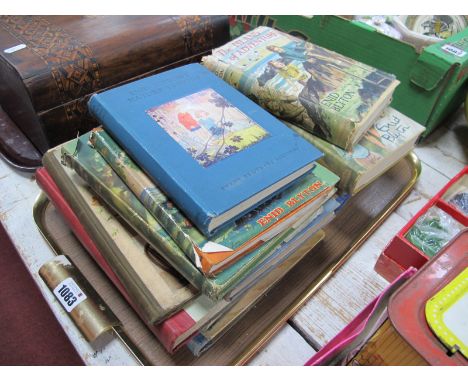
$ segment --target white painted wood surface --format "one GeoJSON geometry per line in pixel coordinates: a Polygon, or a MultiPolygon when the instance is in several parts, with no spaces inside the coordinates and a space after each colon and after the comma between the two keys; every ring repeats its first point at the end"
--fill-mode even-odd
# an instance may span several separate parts
{"type": "Polygon", "coordinates": [[[286,324],[265,347],[249,363],[250,366],[288,366],[303,365],[307,360],[313,356],[316,352],[306,341],[303,337],[288,324],[286,324]]]}
{"type": "Polygon", "coordinates": [[[294,326],[315,348],[319,349],[334,336],[377,295],[388,285],[387,281],[376,273],[373,269],[379,255],[389,240],[404,226],[405,220],[396,214],[392,214],[372,236],[351,258],[311,299],[291,320],[294,326]]]}
{"type": "MultiPolygon", "coordinates": [[[[374,264],[382,249],[400,228],[436,193],[457,173],[468,163],[468,129],[463,117],[460,113],[458,119],[451,122],[450,127],[441,127],[428,139],[415,150],[422,162],[422,174],[415,188],[405,201],[350,259],[312,298],[268,344],[250,361],[249,365],[301,365],[340,330],[370,301],[387,285],[386,281],[373,271],[374,264]]],[[[78,352],[88,365],[118,365],[135,364],[134,360],[117,340],[112,339],[105,345],[100,345],[94,348],[88,344],[39,278],[37,271],[44,262],[52,258],[52,252],[40,235],[32,219],[32,207],[39,190],[32,175],[19,173],[0,160],[0,219],[48,303],[78,352]]]]}
{"type": "Polygon", "coordinates": [[[415,214],[431,198],[454,176],[468,164],[468,127],[463,113],[458,113],[456,119],[449,122],[448,127],[442,126],[423,142],[417,145],[415,151],[422,163],[422,173],[413,191],[401,205],[348,261],[311,299],[290,321],[293,326],[317,351],[331,339],[388,284],[385,280],[373,270],[376,260],[382,250],[390,240],[415,214]]]}
{"type": "Polygon", "coordinates": [[[38,270],[42,264],[52,259],[54,255],[51,249],[42,237],[33,220],[32,210],[36,198],[39,193],[39,189],[32,174],[21,173],[14,170],[0,158],[0,220],[23,260],[44,297],[51,307],[53,312],[85,363],[91,365],[137,365],[136,361],[119,340],[110,335],[101,338],[92,346],[87,342],[75,326],[73,322],[38,275],[38,270]]]}

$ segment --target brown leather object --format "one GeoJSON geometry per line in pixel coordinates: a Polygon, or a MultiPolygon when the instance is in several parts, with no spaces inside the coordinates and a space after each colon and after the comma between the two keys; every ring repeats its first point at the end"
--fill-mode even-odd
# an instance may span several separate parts
{"type": "Polygon", "coordinates": [[[4,111],[0,106],[0,151],[3,156],[8,162],[16,167],[20,167],[26,170],[35,168],[41,166],[41,155],[35,148],[22,132],[4,111]]]}
{"type": "Polygon", "coordinates": [[[105,89],[176,66],[199,60],[201,56],[210,53],[211,49],[227,42],[229,38],[228,16],[0,16],[0,104],[11,118],[32,142],[41,153],[54,146],[89,130],[98,124],[87,113],[86,103],[93,92],[105,89]]]}

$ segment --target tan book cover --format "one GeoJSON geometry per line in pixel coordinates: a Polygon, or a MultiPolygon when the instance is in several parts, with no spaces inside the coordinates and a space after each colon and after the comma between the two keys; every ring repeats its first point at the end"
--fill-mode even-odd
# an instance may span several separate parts
{"type": "Polygon", "coordinates": [[[351,194],[355,194],[395,164],[413,148],[416,140],[426,128],[393,108],[388,107],[368,131],[350,151],[346,151],[290,123],[286,123],[290,128],[316,146],[324,155],[318,162],[341,177],[337,188],[351,194]]]}
{"type": "Polygon", "coordinates": [[[132,299],[138,306],[149,324],[158,323],[180,308],[197,294],[193,287],[184,279],[161,257],[154,250],[150,251],[147,244],[124,222],[117,216],[93,193],[82,179],[71,169],[61,165],[61,147],[47,151],[43,159],[44,165],[79,218],[100,251],[127,290],[132,299]]]}

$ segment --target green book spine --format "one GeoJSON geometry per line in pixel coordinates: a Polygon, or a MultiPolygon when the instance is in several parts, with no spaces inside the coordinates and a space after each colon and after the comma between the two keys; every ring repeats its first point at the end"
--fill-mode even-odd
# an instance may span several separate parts
{"type": "Polygon", "coordinates": [[[81,176],[100,197],[104,200],[151,245],[188,281],[198,289],[201,290],[205,278],[194,266],[159,224],[132,193],[119,177],[112,170],[97,152],[87,145],[89,138],[89,132],[78,139],[75,152],[68,151],[63,146],[62,155],[63,163],[72,168],[81,176]]]}
{"type": "Polygon", "coordinates": [[[204,237],[167,198],[154,184],[136,164],[105,131],[97,129],[92,131],[89,143],[101,155],[117,174],[137,197],[144,206],[158,221],[163,226],[165,230],[191,260],[195,264],[200,263],[194,249],[194,245],[200,247],[207,241],[204,237]]]}
{"type": "Polygon", "coordinates": [[[146,175],[112,139],[104,130],[96,130],[91,134],[90,143],[102,156],[164,228],[172,238],[193,262],[205,272],[211,262],[222,261],[222,256],[215,252],[233,252],[264,234],[285,216],[294,216],[294,212],[312,201],[324,191],[334,186],[340,180],[337,176],[322,166],[318,165],[308,174],[282,192],[214,236],[208,239],[202,235],[166,197],[146,175]],[[212,254],[205,252],[208,247],[215,248],[212,254]]]}
{"type": "Polygon", "coordinates": [[[89,138],[89,133],[79,138],[76,150],[62,150],[62,159],[65,164],[73,169],[87,182],[97,195],[107,202],[110,206],[172,265],[185,278],[210,298],[216,300],[221,299],[250,273],[252,269],[273,254],[283,241],[293,235],[295,231],[292,227],[250,253],[212,278],[205,277],[192,263],[129,189],[107,163],[100,154],[87,145],[89,138]]]}
{"type": "Polygon", "coordinates": [[[177,310],[190,299],[195,296],[187,282],[174,275],[164,266],[148,258],[143,243],[128,228],[123,226],[109,211],[104,205],[100,204],[92,192],[88,189],[83,181],[70,169],[62,165],[60,161],[60,147],[48,151],[43,158],[44,166],[52,177],[67,201],[89,233],[101,253],[124,286],[129,295],[139,308],[146,321],[151,325],[161,321],[177,310]],[[145,275],[138,274],[138,270],[145,267],[145,275]],[[127,251],[132,253],[124,253],[120,251],[127,251]]]}
{"type": "Polygon", "coordinates": [[[399,83],[394,76],[349,58],[268,27],[259,27],[219,48],[214,49],[212,55],[203,58],[202,62],[206,67],[280,118],[290,121],[340,147],[349,150],[388,104],[395,88],[399,83]]]}

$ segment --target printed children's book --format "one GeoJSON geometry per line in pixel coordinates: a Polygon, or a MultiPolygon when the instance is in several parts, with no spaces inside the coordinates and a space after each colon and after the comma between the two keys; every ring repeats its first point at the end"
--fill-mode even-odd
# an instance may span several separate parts
{"type": "MultiPolygon", "coordinates": [[[[187,345],[189,349],[195,356],[199,356],[213,345],[218,339],[247,313],[258,301],[266,292],[258,289],[257,286],[247,289],[239,299],[229,306],[223,314],[210,321],[201,329],[199,333],[190,340],[187,345]]],[[[274,266],[268,276],[278,281],[309,253],[309,250],[317,244],[318,235],[322,235],[321,241],[325,235],[321,230],[311,237],[305,229],[297,238],[290,242],[284,244],[284,250],[292,253],[288,258],[280,262],[274,266]],[[300,237],[309,237],[304,241],[300,237]],[[278,273],[283,274],[278,278],[278,273]]]]}
{"type": "Polygon", "coordinates": [[[399,83],[394,76],[329,50],[268,27],[259,27],[214,50],[211,55],[203,58],[202,63],[216,74],[277,116],[301,127],[346,150],[350,150],[390,102],[394,90],[399,83]]]}
{"type": "MultiPolygon", "coordinates": [[[[88,233],[95,234],[96,231],[85,229],[81,222],[87,224],[87,220],[90,215],[86,215],[82,214],[78,217],[67,201],[54,181],[45,168],[40,168],[36,173],[38,183],[65,220],[70,226],[80,242],[86,247],[89,253],[130,305],[147,325],[149,329],[158,339],[161,342],[168,352],[172,352],[174,340],[182,333],[188,332],[195,322],[193,316],[196,311],[195,304],[196,299],[184,308],[179,310],[158,324],[150,324],[136,301],[132,298],[120,279],[109,264],[106,258],[100,252],[88,233]]],[[[165,293],[164,288],[160,293],[165,293]]],[[[158,284],[157,280],[153,283],[158,284]]]]}
{"type": "Polygon", "coordinates": [[[199,64],[190,64],[130,83],[92,96],[88,106],[90,111],[113,137],[150,177],[206,236],[210,236],[215,230],[247,212],[310,170],[321,153],[308,142],[293,132],[273,116],[199,64]]]}
{"type": "Polygon", "coordinates": [[[215,274],[237,259],[278,234],[301,218],[313,212],[330,196],[334,186],[338,180],[337,176],[322,166],[317,165],[308,173],[281,192],[247,214],[221,230],[209,239],[196,229],[184,215],[146,175],[112,138],[103,129],[96,129],[91,134],[90,143],[100,154],[133,192],[147,209],[153,215],[179,246],[206,275],[215,274]]]}
{"type": "Polygon", "coordinates": [[[133,303],[138,309],[144,320],[149,324],[157,323],[176,311],[189,300],[195,297],[196,292],[185,279],[180,276],[161,256],[154,251],[150,252],[147,244],[127,225],[111,212],[72,169],[67,168],[60,163],[61,151],[60,146],[48,151],[43,158],[43,162],[47,169],[49,177],[44,176],[37,175],[37,181],[50,197],[52,191],[59,188],[64,197],[72,206],[82,224],[89,233],[99,252],[103,255],[113,271],[118,275],[119,282],[123,284],[133,303]],[[51,176],[54,182],[48,181],[51,176]]]}
{"type": "MultiPolygon", "coordinates": [[[[305,233],[311,234],[325,227],[335,216],[336,211],[341,205],[337,200],[338,196],[334,195],[333,197],[325,202],[323,206],[316,211],[307,219],[299,223],[294,225],[294,234],[287,239],[284,240],[278,251],[282,251],[288,244],[290,242],[294,240],[298,246],[301,240],[300,238],[305,239],[306,235],[302,235],[305,233]]],[[[260,263],[253,268],[251,273],[238,285],[235,288],[225,295],[225,299],[229,300],[238,294],[242,294],[249,288],[253,286],[261,275],[265,273],[263,268],[266,264],[260,263]]],[[[274,260],[268,260],[269,262],[274,260]]]]}
{"type": "Polygon", "coordinates": [[[252,289],[261,295],[265,293],[279,281],[286,273],[295,264],[307,254],[305,253],[295,253],[294,249],[300,245],[307,241],[311,248],[324,237],[323,231],[319,231],[320,227],[309,224],[306,234],[304,230],[298,231],[290,241],[283,241],[282,244],[275,249],[270,261],[266,261],[262,264],[254,282],[250,281],[247,283],[242,282],[241,291],[228,300],[224,299],[215,302],[202,295],[198,297],[184,307],[184,310],[189,314],[193,321],[193,325],[185,331],[181,331],[172,339],[172,352],[177,350],[195,335],[203,328],[211,323],[219,319],[236,304],[239,299],[243,299],[248,290],[252,289]]]}
{"type": "MultiPolygon", "coordinates": [[[[319,232],[320,226],[317,227],[310,225],[307,235],[298,235],[296,244],[296,235],[290,240],[295,242],[295,246],[285,247],[286,240],[275,249],[273,254],[261,264],[256,266],[255,278],[251,281],[251,276],[236,286],[237,291],[231,291],[228,299],[225,298],[217,301],[213,301],[203,294],[199,296],[184,306],[184,311],[188,320],[189,316],[193,325],[185,325],[183,329],[174,332],[167,343],[170,343],[170,352],[172,353],[176,351],[198,333],[202,328],[219,319],[245,294],[248,290],[253,289],[264,293],[274,285],[286,272],[283,265],[286,261],[290,266],[292,261],[295,263],[300,259],[304,257],[306,253],[294,254],[293,249],[306,240],[317,234],[322,238],[323,232],[319,232]],[[279,271],[282,276],[277,276],[279,271]]],[[[309,241],[311,248],[317,243],[309,241]]]]}
{"type": "MultiPolygon", "coordinates": [[[[199,296],[184,306],[183,311],[186,324],[178,328],[170,324],[173,330],[170,336],[165,337],[166,348],[170,353],[174,353],[195,336],[203,328],[218,320],[236,304],[244,295],[252,284],[251,282],[241,287],[241,293],[237,293],[233,298],[228,300],[222,299],[218,301],[214,301],[208,298],[204,294],[199,296]],[[191,322],[190,326],[187,322],[191,322]]],[[[271,260],[262,265],[262,270],[257,276],[254,287],[251,288],[261,295],[265,293],[279,281],[287,272],[294,265],[307,254],[305,253],[296,253],[292,250],[306,241],[311,248],[325,236],[321,230],[315,229],[308,230],[307,235],[299,235],[296,243],[296,238],[291,239],[296,245],[285,248],[285,242],[275,250],[271,260]]]]}
{"type": "Polygon", "coordinates": [[[289,127],[319,148],[325,155],[318,161],[340,177],[339,189],[351,194],[355,194],[368,184],[374,180],[395,164],[411,150],[420,134],[426,130],[423,126],[393,108],[388,107],[374,124],[355,146],[348,152],[287,122],[289,127]]]}
{"type": "Polygon", "coordinates": [[[106,162],[99,153],[87,145],[90,133],[88,133],[73,141],[75,147],[68,148],[62,145],[62,160],[64,164],[72,168],[86,181],[96,194],[100,197],[112,208],[177,270],[185,278],[203,293],[215,300],[221,299],[243,279],[248,276],[252,267],[268,258],[279,244],[295,231],[291,228],[286,230],[248,254],[212,278],[207,278],[202,274],[165,231],[106,162]]]}

